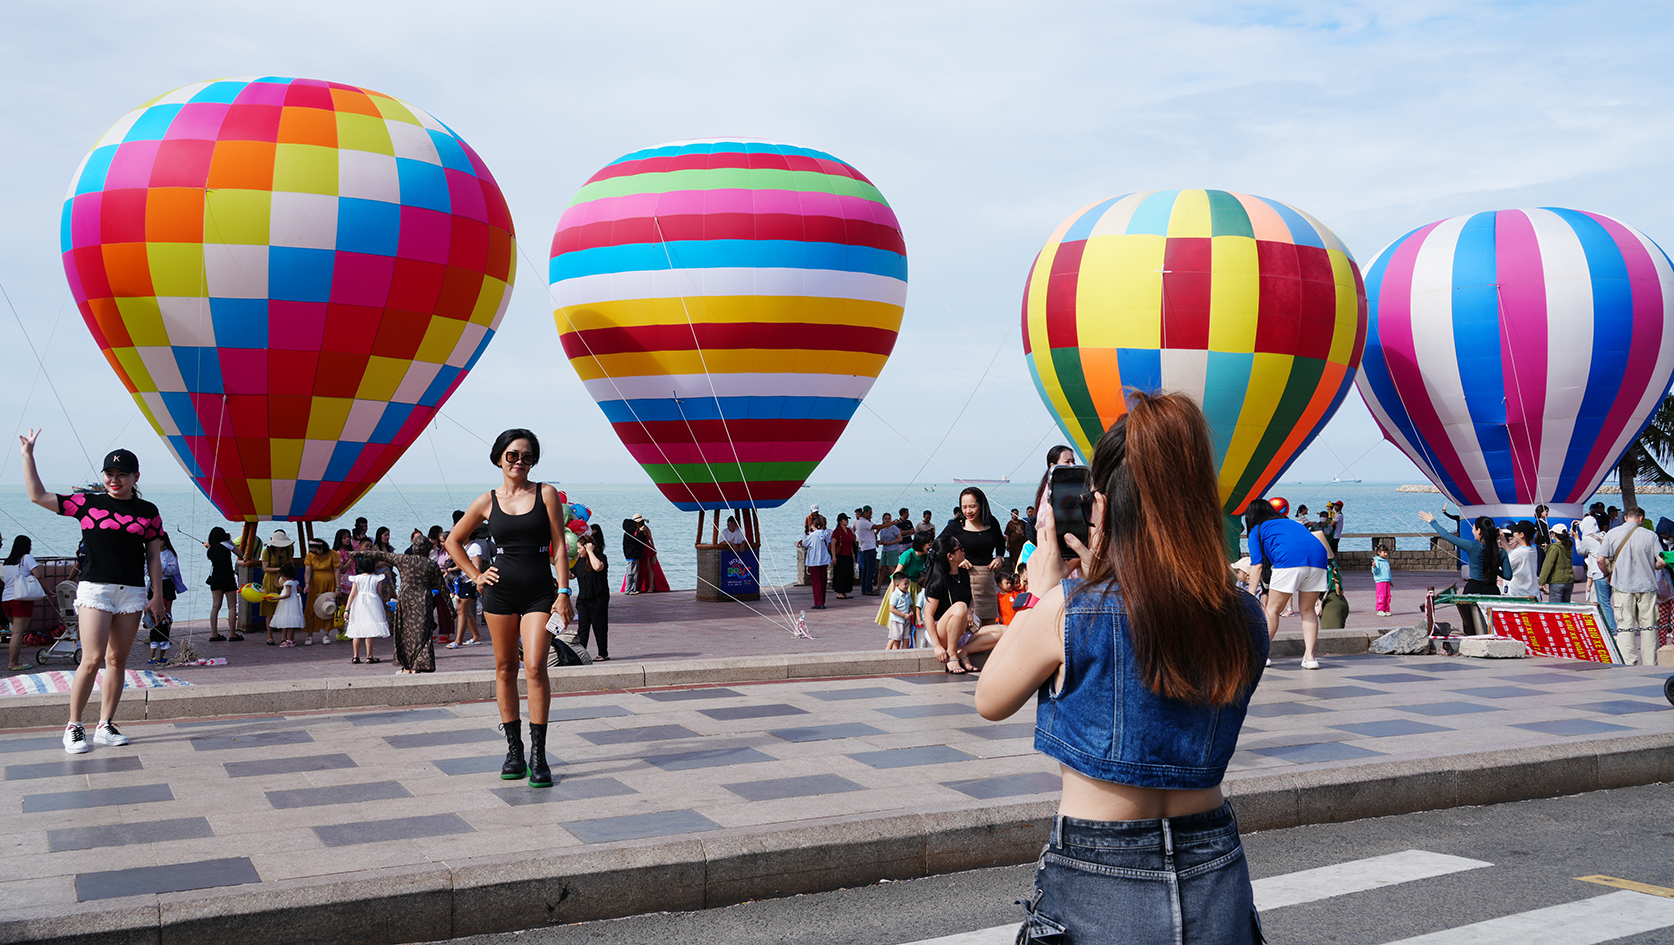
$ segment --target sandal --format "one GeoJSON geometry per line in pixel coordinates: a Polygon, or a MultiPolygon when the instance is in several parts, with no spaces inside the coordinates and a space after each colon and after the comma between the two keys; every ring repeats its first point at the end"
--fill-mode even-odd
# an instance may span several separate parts
{"type": "Polygon", "coordinates": [[[359,664],[363,661],[357,656],[351,660],[352,664],[359,664]]]}
{"type": "Polygon", "coordinates": [[[244,640],[244,636],[238,633],[234,633],[229,637],[230,641],[236,642],[244,640]]]}
{"type": "Polygon", "coordinates": [[[968,671],[956,660],[947,660],[945,671],[949,674],[964,674],[968,671]]]}
{"type": "Polygon", "coordinates": [[[371,657],[370,656],[366,658],[365,662],[369,664],[376,664],[382,662],[381,658],[371,657]]]}
{"type": "Polygon", "coordinates": [[[266,645],[270,646],[274,646],[279,645],[273,640],[270,639],[266,641],[266,645]]]}
{"type": "Polygon", "coordinates": [[[30,670],[34,668],[32,664],[25,662],[15,665],[9,666],[8,671],[16,672],[30,670]]]}
{"type": "Polygon", "coordinates": [[[227,640],[227,638],[223,636],[216,634],[218,635],[213,635],[208,638],[208,642],[223,642],[227,640]]]}
{"type": "Polygon", "coordinates": [[[449,643],[445,645],[445,648],[452,649],[457,649],[460,645],[456,643],[449,643]]]}

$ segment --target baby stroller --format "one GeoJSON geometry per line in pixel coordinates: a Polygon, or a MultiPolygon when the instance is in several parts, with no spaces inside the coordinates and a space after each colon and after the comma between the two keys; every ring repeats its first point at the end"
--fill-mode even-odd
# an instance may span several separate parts
{"type": "Polygon", "coordinates": [[[55,604],[58,618],[64,626],[50,646],[38,650],[36,654],[36,665],[44,665],[51,656],[63,656],[78,666],[82,657],[75,600],[77,583],[69,581],[58,583],[55,592],[55,604]]]}

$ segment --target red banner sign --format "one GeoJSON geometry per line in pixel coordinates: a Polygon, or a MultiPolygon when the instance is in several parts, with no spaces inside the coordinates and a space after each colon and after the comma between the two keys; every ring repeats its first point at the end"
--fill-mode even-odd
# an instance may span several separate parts
{"type": "Polygon", "coordinates": [[[1550,605],[1521,608],[1514,604],[1491,606],[1492,627],[1495,634],[1523,641],[1534,655],[1607,663],[1618,662],[1595,607],[1581,607],[1558,609],[1550,605]]]}

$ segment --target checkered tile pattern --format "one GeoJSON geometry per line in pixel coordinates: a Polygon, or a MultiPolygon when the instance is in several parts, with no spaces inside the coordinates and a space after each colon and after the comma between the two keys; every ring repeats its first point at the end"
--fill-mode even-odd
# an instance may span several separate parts
{"type": "Polygon", "coordinates": [[[340,516],[390,468],[476,363],[505,313],[514,276],[515,230],[504,198],[488,169],[468,144],[426,112],[381,93],[319,80],[265,77],[197,83],[166,94],[130,112],[101,138],[77,171],[62,214],[61,244],[68,281],[90,331],[146,416],[199,487],[230,520],[328,520],[340,516]]]}

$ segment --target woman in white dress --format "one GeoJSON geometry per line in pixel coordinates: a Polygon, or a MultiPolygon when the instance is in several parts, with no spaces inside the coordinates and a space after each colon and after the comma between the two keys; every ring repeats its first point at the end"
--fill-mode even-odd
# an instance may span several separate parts
{"type": "Polygon", "coordinates": [[[345,628],[353,649],[352,663],[362,663],[361,648],[364,640],[366,663],[375,664],[382,661],[373,655],[372,639],[390,637],[387,607],[379,590],[386,576],[374,572],[369,562],[362,560],[357,563],[357,573],[350,580],[351,586],[347,603],[348,615],[345,628]]]}

